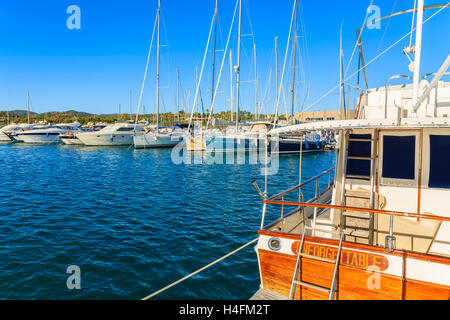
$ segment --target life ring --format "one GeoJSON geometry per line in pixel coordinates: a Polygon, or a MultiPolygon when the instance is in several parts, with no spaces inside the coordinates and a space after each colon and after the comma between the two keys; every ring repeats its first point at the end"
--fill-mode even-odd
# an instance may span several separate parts
{"type": "Polygon", "coordinates": [[[72,136],[73,134],[73,132],[72,131],[68,131],[67,134],[68,135],[72,136]]]}

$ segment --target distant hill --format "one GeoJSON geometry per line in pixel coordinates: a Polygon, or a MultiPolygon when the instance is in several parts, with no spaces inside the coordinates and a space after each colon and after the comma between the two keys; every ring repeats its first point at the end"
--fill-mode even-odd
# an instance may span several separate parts
{"type": "Polygon", "coordinates": [[[42,113],[39,115],[43,116],[48,117],[54,116],[67,117],[87,117],[96,115],[94,114],[93,114],[85,112],[81,112],[73,110],[68,110],[70,111],[56,112],[58,111],[52,112],[48,112],[42,113]]]}
{"type": "MultiPolygon", "coordinates": [[[[27,116],[27,111],[25,110],[13,110],[9,111],[9,114],[12,115],[23,116],[27,116]]],[[[30,115],[36,115],[37,113],[30,111],[30,115]]],[[[7,112],[5,111],[1,111],[5,113],[7,112]]]]}
{"type": "MultiPolygon", "coordinates": [[[[58,116],[61,117],[84,117],[95,116],[95,114],[93,114],[85,112],[81,112],[73,110],[68,110],[70,111],[64,111],[60,112],[56,111],[50,112],[38,113],[30,111],[30,115],[38,115],[46,117],[58,116]]],[[[10,116],[11,115],[22,116],[27,116],[27,111],[25,110],[13,110],[9,111],[10,116]]],[[[6,110],[2,110],[0,113],[5,113],[6,115],[7,111],[6,110]]]]}

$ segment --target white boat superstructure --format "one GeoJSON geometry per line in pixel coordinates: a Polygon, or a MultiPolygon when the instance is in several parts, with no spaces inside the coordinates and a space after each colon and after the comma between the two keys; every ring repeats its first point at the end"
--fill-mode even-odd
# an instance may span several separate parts
{"type": "Polygon", "coordinates": [[[134,136],[142,133],[144,125],[125,122],[120,122],[115,124],[108,126],[98,131],[90,132],[80,132],[76,134],[77,139],[79,139],[84,145],[91,146],[114,146],[133,145],[133,138],[134,136]]]}
{"type": "Polygon", "coordinates": [[[19,133],[23,132],[27,130],[30,130],[36,125],[32,124],[11,124],[6,126],[5,126],[0,129],[0,142],[13,142],[13,141],[10,136],[14,136],[18,133],[19,133]]]}
{"type": "Polygon", "coordinates": [[[23,142],[33,144],[52,144],[61,142],[60,135],[68,132],[69,131],[75,132],[81,130],[81,126],[77,121],[76,123],[66,124],[58,124],[42,128],[36,128],[17,134],[16,139],[23,142]]]}

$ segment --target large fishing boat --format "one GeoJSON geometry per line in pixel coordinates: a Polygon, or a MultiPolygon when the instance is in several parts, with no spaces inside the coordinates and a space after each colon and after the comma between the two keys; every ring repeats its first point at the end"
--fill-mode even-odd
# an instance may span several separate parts
{"type": "MultiPolygon", "coordinates": [[[[385,87],[368,89],[360,98],[356,119],[300,124],[271,130],[271,135],[302,134],[317,130],[338,130],[340,135],[336,166],[307,181],[299,183],[283,192],[269,197],[264,193],[262,220],[256,249],[261,281],[260,288],[252,299],[450,299],[450,213],[446,199],[450,196],[450,172],[447,165],[450,160],[450,83],[440,80],[450,65],[450,54],[430,81],[419,81],[421,36],[424,10],[423,0],[419,0],[417,8],[416,41],[413,65],[414,75],[412,84],[389,86],[389,81],[397,76],[389,78],[385,87]],[[276,205],[282,208],[278,219],[266,225],[265,217],[276,205]]],[[[441,9],[450,5],[440,5],[441,9]]]]}

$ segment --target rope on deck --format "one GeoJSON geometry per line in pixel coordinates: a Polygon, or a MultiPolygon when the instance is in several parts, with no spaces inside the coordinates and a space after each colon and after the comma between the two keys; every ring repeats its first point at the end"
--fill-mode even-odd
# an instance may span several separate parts
{"type": "Polygon", "coordinates": [[[163,288],[141,299],[143,300],[147,300],[157,295],[178,284],[197,274],[206,269],[225,259],[230,256],[245,248],[259,239],[257,238],[254,239],[235,250],[214,261],[207,265],[188,275],[182,278],[163,288]]]}

